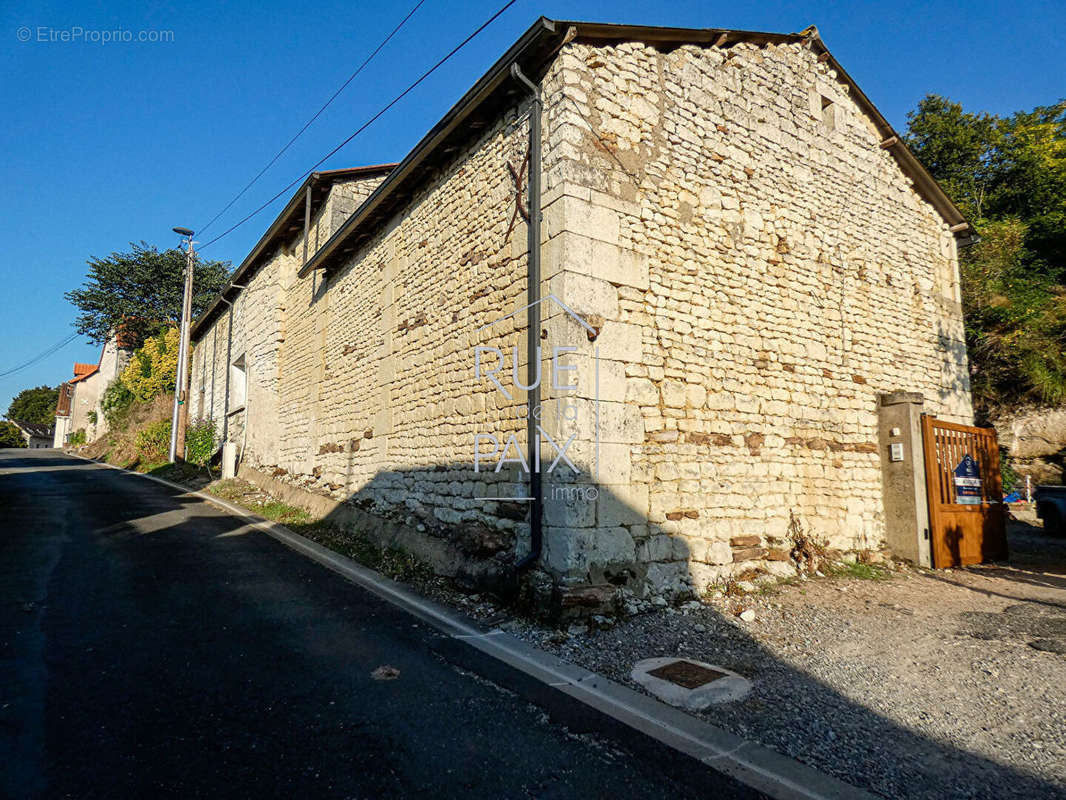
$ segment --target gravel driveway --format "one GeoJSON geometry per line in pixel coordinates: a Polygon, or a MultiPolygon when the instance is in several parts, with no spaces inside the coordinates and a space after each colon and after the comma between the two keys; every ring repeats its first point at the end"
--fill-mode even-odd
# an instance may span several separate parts
{"type": "Polygon", "coordinates": [[[636,688],[628,676],[635,661],[652,656],[682,655],[724,666],[755,680],[754,690],[745,700],[703,711],[704,719],[856,784],[893,798],[1066,798],[1066,540],[1048,538],[1040,529],[1014,522],[1009,533],[1013,566],[943,571],[907,571],[888,580],[817,579],[783,587],[779,593],[684,607],[633,618],[610,629],[566,636],[512,622],[511,631],[557,654],[636,688]],[[735,616],[741,607],[755,610],[755,619],[747,624],[735,616]]]}

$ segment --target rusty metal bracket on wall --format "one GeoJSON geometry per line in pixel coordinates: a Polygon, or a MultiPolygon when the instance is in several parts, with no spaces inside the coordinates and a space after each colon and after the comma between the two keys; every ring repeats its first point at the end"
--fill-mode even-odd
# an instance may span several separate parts
{"type": "Polygon", "coordinates": [[[524,188],[525,178],[522,171],[528,171],[531,154],[529,146],[518,169],[507,161],[507,168],[515,185],[515,207],[513,212],[504,237],[504,245],[508,241],[516,223],[519,214],[525,222],[529,223],[529,212],[522,202],[522,195],[524,188]]]}

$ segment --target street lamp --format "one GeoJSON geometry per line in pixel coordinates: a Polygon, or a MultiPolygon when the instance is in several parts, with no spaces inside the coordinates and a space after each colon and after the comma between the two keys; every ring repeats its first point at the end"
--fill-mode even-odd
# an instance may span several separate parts
{"type": "Polygon", "coordinates": [[[176,377],[169,452],[169,462],[175,462],[179,456],[184,459],[185,451],[185,433],[188,416],[187,398],[189,386],[188,354],[189,346],[189,329],[191,321],[191,303],[192,297],[194,264],[193,231],[183,227],[175,227],[171,229],[186,239],[186,262],[184,278],[184,290],[180,326],[180,339],[176,377]]]}

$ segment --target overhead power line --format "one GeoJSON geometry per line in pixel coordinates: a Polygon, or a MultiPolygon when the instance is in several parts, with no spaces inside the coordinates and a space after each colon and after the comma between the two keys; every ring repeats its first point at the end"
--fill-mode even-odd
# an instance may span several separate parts
{"type": "Polygon", "coordinates": [[[391,32],[382,41],[335,92],[328,99],[290,140],[286,143],[246,186],[221,209],[209,222],[197,229],[198,233],[202,234],[240,199],[318,118],[375,57],[424,3],[426,0],[419,0],[416,4],[391,32]]]}
{"type": "Polygon", "coordinates": [[[34,365],[44,359],[58,351],[79,337],[79,333],[74,333],[25,362],[15,367],[9,369],[0,373],[0,378],[6,377],[34,365]]]}
{"type": "Polygon", "coordinates": [[[518,0],[510,0],[448,53],[375,114],[354,132],[303,173],[284,187],[267,201],[226,230],[200,247],[201,251],[229,234],[256,216],[302,181],[316,169],[366,129],[419,85],[434,72],[443,65],[515,3],[518,0]]]}

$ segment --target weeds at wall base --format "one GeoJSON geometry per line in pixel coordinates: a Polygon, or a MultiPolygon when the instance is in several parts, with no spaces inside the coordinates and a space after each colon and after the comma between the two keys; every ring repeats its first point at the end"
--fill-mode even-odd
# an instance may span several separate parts
{"type": "Polygon", "coordinates": [[[383,574],[392,579],[417,585],[439,580],[431,568],[410,554],[397,548],[383,548],[359,533],[341,529],[313,516],[303,509],[269,497],[251,484],[237,479],[228,479],[215,482],[206,489],[209,493],[239,505],[270,520],[284,525],[300,535],[383,574]]]}

